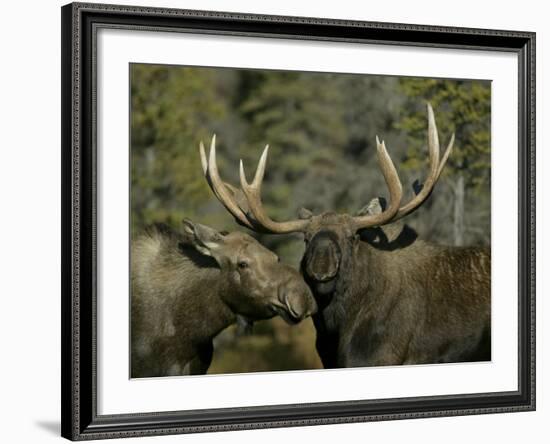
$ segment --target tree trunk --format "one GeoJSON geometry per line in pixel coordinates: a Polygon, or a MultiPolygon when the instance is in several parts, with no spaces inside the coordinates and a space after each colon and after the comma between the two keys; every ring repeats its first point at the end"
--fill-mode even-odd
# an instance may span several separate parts
{"type": "Polygon", "coordinates": [[[454,188],[454,221],[453,225],[454,243],[455,246],[460,246],[464,245],[464,179],[462,175],[459,175],[455,183],[454,188]]]}

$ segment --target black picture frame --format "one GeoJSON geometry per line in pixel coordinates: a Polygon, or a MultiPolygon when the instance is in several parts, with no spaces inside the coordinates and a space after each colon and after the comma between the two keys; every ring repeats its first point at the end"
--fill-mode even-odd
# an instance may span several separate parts
{"type": "Polygon", "coordinates": [[[272,16],[95,4],[73,3],[62,7],[62,98],[62,394],[62,437],[77,440],[307,425],[535,410],[535,33],[312,18],[272,16]],[[114,415],[98,415],[95,364],[96,340],[96,154],[95,47],[96,31],[99,27],[152,30],[348,42],[422,46],[428,47],[512,52],[517,54],[519,70],[519,135],[518,144],[519,174],[518,194],[519,198],[519,270],[518,390],[509,392],[353,401],[114,415]]]}

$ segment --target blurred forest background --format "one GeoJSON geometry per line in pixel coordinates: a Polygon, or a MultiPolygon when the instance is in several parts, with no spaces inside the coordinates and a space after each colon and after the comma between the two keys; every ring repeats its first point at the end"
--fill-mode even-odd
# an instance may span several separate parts
{"type": "MultiPolygon", "coordinates": [[[[238,186],[238,159],[243,158],[248,177],[252,177],[264,145],[270,144],[270,152],[261,196],[269,214],[275,220],[295,219],[300,208],[305,207],[317,214],[327,210],[354,213],[376,196],[387,197],[387,190],[376,160],[375,135],[383,139],[397,168],[405,190],[404,201],[413,195],[411,184],[417,179],[422,183],[427,173],[427,100],[433,105],[443,152],[453,132],[456,136],[454,150],[433,193],[421,208],[405,220],[423,239],[449,245],[490,245],[491,81],[442,79],[220,68],[202,68],[161,65],[131,64],[131,228],[133,236],[150,223],[165,222],[178,229],[184,216],[220,230],[243,230],[215,198],[202,174],[198,146],[201,139],[208,147],[213,133],[217,134],[218,165],[223,179],[238,186]]],[[[252,335],[236,337],[236,327],[230,327],[216,338],[214,359],[208,373],[222,373],[322,368],[315,350],[315,333],[311,319],[291,328],[280,319],[256,322],[252,335]]],[[[253,234],[265,245],[279,254],[285,262],[298,267],[304,248],[300,235],[278,236],[253,234]]]]}

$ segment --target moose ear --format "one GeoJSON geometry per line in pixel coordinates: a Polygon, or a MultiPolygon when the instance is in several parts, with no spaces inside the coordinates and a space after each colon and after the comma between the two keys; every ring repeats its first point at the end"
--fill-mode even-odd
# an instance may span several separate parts
{"type": "Polygon", "coordinates": [[[201,224],[195,223],[188,219],[183,219],[183,229],[187,236],[188,236],[189,242],[196,250],[205,255],[209,256],[216,257],[216,252],[223,246],[224,240],[223,235],[215,230],[207,226],[201,224]]]}
{"type": "Polygon", "coordinates": [[[313,215],[312,211],[306,208],[302,207],[298,212],[298,217],[301,219],[310,219],[313,215]]]}
{"type": "Polygon", "coordinates": [[[377,197],[379,198],[374,198],[366,205],[359,210],[356,214],[356,216],[370,215],[379,214],[386,208],[386,200],[382,197],[377,197]]]}

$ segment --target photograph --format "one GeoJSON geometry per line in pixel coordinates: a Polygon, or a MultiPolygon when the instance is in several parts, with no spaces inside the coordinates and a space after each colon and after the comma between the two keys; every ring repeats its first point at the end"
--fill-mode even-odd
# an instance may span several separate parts
{"type": "Polygon", "coordinates": [[[130,136],[130,378],[329,369],[491,361],[491,80],[462,79],[129,63],[130,136]]]}

